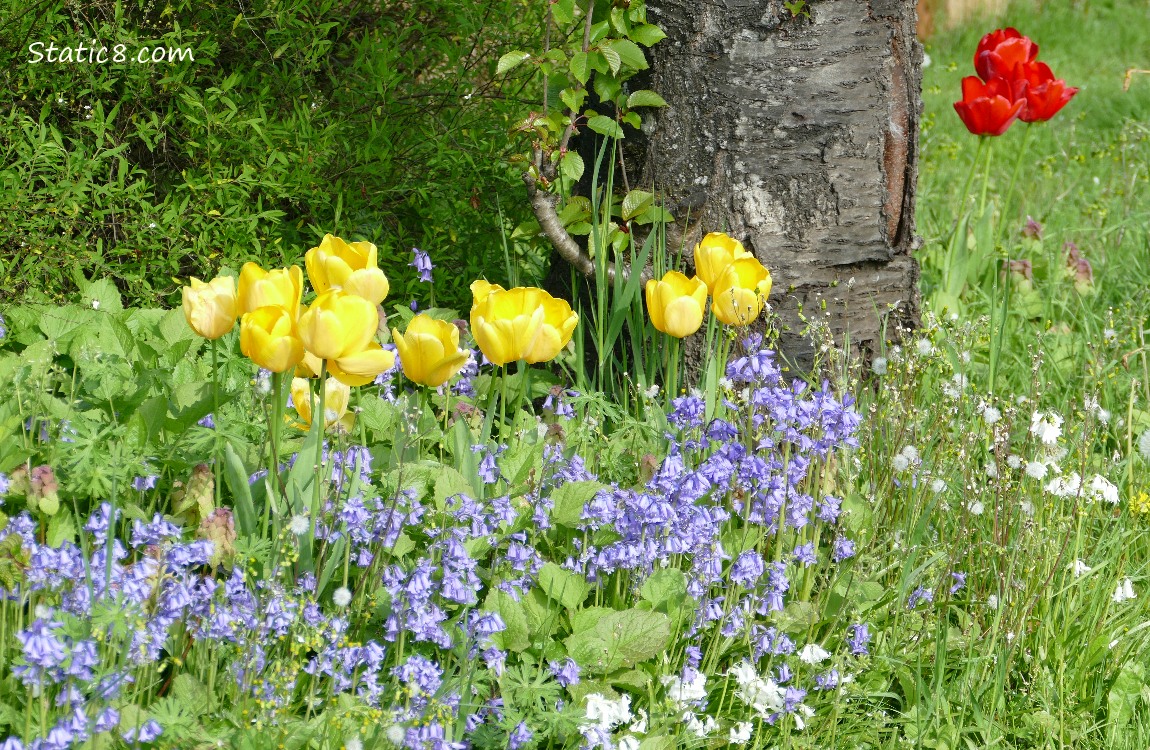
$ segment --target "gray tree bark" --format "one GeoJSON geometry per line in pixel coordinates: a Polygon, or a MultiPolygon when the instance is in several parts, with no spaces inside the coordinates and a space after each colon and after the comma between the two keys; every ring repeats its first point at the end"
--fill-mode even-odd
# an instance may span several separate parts
{"type": "Polygon", "coordinates": [[[800,305],[808,319],[821,315],[821,300],[825,300],[830,326],[840,343],[848,335],[852,346],[873,353],[884,331],[915,325],[918,311],[918,267],[910,253],[917,245],[914,220],[922,51],[915,35],[914,0],[809,0],[809,17],[792,15],[780,0],[649,0],[649,15],[669,36],[651,50],[651,85],[670,105],[645,115],[641,182],[662,192],[677,222],[668,232],[668,248],[688,253],[707,231],[724,231],[739,239],[770,269],[774,282],[770,303],[781,319],[780,352],[803,368],[812,362],[813,346],[801,333],[800,305]]]}

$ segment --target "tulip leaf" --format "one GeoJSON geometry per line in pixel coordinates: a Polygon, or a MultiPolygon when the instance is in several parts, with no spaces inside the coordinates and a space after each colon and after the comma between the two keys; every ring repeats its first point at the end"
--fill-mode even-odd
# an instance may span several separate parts
{"type": "Polygon", "coordinates": [[[240,457],[230,442],[225,442],[224,478],[232,495],[235,508],[235,517],[240,534],[247,536],[255,534],[258,527],[258,519],[251,496],[248,473],[240,457]]]}
{"type": "Polygon", "coordinates": [[[602,135],[619,139],[623,139],[623,132],[620,126],[613,118],[602,115],[597,115],[588,119],[587,123],[587,127],[594,131],[602,135]]]}
{"type": "Polygon", "coordinates": [[[628,108],[640,107],[644,106],[651,107],[663,107],[667,106],[666,101],[660,95],[653,91],[644,89],[632,92],[628,97],[627,104],[628,108]]]}
{"type": "Polygon", "coordinates": [[[496,75],[503,75],[518,66],[531,57],[530,53],[522,51],[516,50],[507,53],[501,56],[497,64],[496,75]]]}

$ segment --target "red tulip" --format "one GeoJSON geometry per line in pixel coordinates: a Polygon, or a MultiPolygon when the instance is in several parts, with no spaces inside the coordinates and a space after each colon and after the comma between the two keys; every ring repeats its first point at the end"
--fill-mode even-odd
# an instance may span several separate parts
{"type": "Polygon", "coordinates": [[[962,79],[963,100],[953,103],[956,111],[969,131],[976,135],[986,135],[997,136],[1003,134],[1018,117],[1027,104],[1025,96],[1027,85],[1025,81],[1010,82],[1001,78],[993,78],[985,84],[973,75],[962,79]]]}
{"type": "Polygon", "coordinates": [[[1019,119],[1025,122],[1040,122],[1050,120],[1078,91],[1077,87],[1067,87],[1065,80],[1055,78],[1049,66],[1044,63],[1035,61],[1015,67],[1015,76],[1016,80],[1025,80],[1027,84],[1025,96],[1027,105],[1019,115],[1019,119]]]}
{"type": "Polygon", "coordinates": [[[995,77],[1012,77],[1015,66],[1032,62],[1037,58],[1038,47],[1032,40],[1022,35],[1015,28],[1010,27],[989,33],[983,37],[978,46],[974,58],[974,66],[981,79],[988,82],[995,77]]]}

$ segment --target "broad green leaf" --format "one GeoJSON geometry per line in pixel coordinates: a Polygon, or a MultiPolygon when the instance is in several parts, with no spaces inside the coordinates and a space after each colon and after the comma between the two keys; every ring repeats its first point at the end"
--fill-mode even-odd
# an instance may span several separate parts
{"type": "Polygon", "coordinates": [[[651,107],[662,107],[667,106],[666,101],[656,92],[644,89],[632,92],[628,97],[627,104],[628,108],[640,107],[644,106],[651,107]]]}
{"type": "Polygon", "coordinates": [[[1107,695],[1107,707],[1109,728],[1112,736],[1126,727],[1134,715],[1135,709],[1139,702],[1144,683],[1145,667],[1136,661],[1128,661],[1121,668],[1107,695]]]}
{"type": "Polygon", "coordinates": [[[76,526],[69,510],[65,507],[53,516],[49,522],[47,530],[47,543],[49,547],[59,548],[65,541],[74,541],[76,537],[76,526]]]}
{"type": "Polygon", "coordinates": [[[558,602],[567,609],[574,610],[583,603],[592,588],[583,576],[565,569],[553,562],[547,562],[541,568],[538,575],[538,584],[541,590],[550,598],[558,602]]]}
{"type": "Polygon", "coordinates": [[[583,510],[587,502],[591,500],[601,491],[608,488],[608,485],[593,481],[567,482],[554,491],[550,497],[553,503],[552,520],[559,524],[569,528],[578,528],[581,523],[583,510]]]}
{"type": "Polygon", "coordinates": [[[586,608],[569,614],[572,632],[576,633],[589,631],[593,629],[601,619],[615,611],[608,607],[602,607],[597,606],[586,608]]]}
{"type": "Polygon", "coordinates": [[[530,53],[516,50],[507,53],[501,56],[497,64],[496,75],[502,75],[513,69],[531,57],[530,53]]]}
{"type": "Polygon", "coordinates": [[[605,45],[600,51],[606,61],[612,76],[618,74],[622,64],[622,60],[619,53],[610,47],[605,45]]]}
{"type": "Polygon", "coordinates": [[[434,486],[434,500],[437,508],[443,508],[448,499],[461,494],[471,498],[473,491],[471,483],[454,467],[440,464],[437,469],[437,476],[434,486]]]}
{"type": "Polygon", "coordinates": [[[583,159],[576,151],[568,151],[562,158],[560,167],[562,175],[574,181],[578,181],[584,173],[585,168],[583,159]]]}
{"type": "Polygon", "coordinates": [[[657,26],[652,24],[641,24],[633,27],[628,35],[634,41],[645,46],[650,47],[667,37],[664,31],[657,26]]]}
{"type": "Polygon", "coordinates": [[[670,621],[665,614],[635,609],[608,613],[590,630],[576,633],[564,640],[569,653],[583,668],[602,673],[609,673],[625,667],[630,667],[659,655],[665,649],[671,638],[670,621]]]}
{"type": "Polygon", "coordinates": [[[574,14],[575,0],[558,0],[550,6],[553,20],[559,24],[566,24],[571,23],[574,19],[574,14]]]}
{"type": "Polygon", "coordinates": [[[122,299],[114,283],[108,279],[100,279],[84,285],[81,295],[81,305],[86,308],[98,309],[99,311],[112,313],[123,311],[122,299]]]}
{"type": "Polygon", "coordinates": [[[677,568],[667,568],[657,570],[642,584],[641,595],[643,599],[651,603],[655,609],[669,614],[680,607],[687,598],[687,582],[685,574],[677,568]]]}
{"type": "Polygon", "coordinates": [[[239,455],[228,441],[225,446],[224,477],[235,503],[235,516],[239,533],[245,536],[255,534],[258,527],[258,517],[252,501],[248,473],[239,455]]]}
{"type": "Polygon", "coordinates": [[[621,208],[623,219],[629,220],[642,213],[652,205],[654,200],[654,195],[646,191],[636,189],[629,192],[623,199],[621,208]]]}
{"type": "Polygon", "coordinates": [[[587,123],[587,127],[596,132],[608,137],[623,138],[623,133],[621,128],[615,120],[609,117],[602,115],[597,115],[588,119],[587,123]]]}
{"type": "Polygon", "coordinates": [[[588,53],[579,51],[573,54],[570,63],[570,72],[578,82],[585,85],[589,78],[591,68],[588,53]]]}
{"type": "Polygon", "coordinates": [[[562,102],[573,112],[579,112],[586,98],[587,93],[586,89],[563,89],[559,95],[562,102]]]}
{"type": "Polygon", "coordinates": [[[609,676],[607,679],[610,684],[619,687],[625,687],[641,693],[646,692],[651,682],[651,677],[648,673],[638,669],[631,669],[609,676]]]}
{"type": "Polygon", "coordinates": [[[649,67],[641,47],[628,39],[616,39],[603,44],[603,51],[605,55],[609,51],[618,55],[623,65],[633,70],[643,70],[649,67]]]}
{"type": "Polygon", "coordinates": [[[491,588],[488,593],[483,606],[484,610],[498,613],[505,624],[506,629],[493,635],[492,639],[499,647],[509,651],[522,652],[530,646],[528,620],[522,604],[518,602],[509,594],[497,588],[491,588]]]}

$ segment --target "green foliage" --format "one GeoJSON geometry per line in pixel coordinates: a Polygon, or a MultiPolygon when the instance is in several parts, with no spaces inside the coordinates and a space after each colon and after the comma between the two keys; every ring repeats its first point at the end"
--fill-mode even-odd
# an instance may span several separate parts
{"type": "MultiPolygon", "coordinates": [[[[445,270],[437,289],[440,299],[460,304],[470,299],[466,284],[502,258],[498,205],[510,223],[525,215],[521,185],[507,165],[508,131],[519,109],[519,92],[497,74],[495,60],[506,48],[534,35],[527,0],[369,4],[355,0],[292,1],[240,8],[182,1],[167,5],[101,2],[79,6],[59,0],[36,4],[34,12],[14,0],[0,4],[0,48],[5,50],[0,82],[6,104],[0,111],[0,184],[7,206],[0,222],[0,286],[19,297],[61,299],[91,278],[113,283],[137,305],[178,302],[179,283],[254,259],[269,267],[296,261],[327,232],[375,242],[396,296],[423,298],[428,291],[409,264],[411,246],[421,247],[445,270]],[[32,64],[28,46],[38,40],[64,46],[125,44],[128,62],[32,64]],[[138,64],[131,57],[142,47],[191,50],[191,59],[138,64]]],[[[540,258],[523,257],[529,268],[540,258]]]]}

